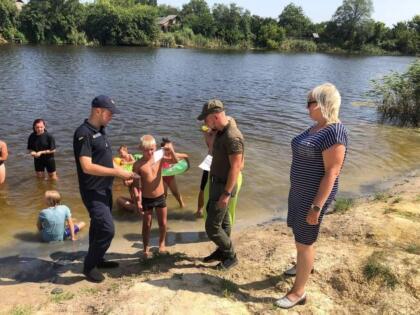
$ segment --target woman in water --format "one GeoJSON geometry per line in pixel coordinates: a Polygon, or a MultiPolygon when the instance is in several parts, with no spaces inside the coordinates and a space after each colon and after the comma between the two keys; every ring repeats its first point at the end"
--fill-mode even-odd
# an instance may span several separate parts
{"type": "Polygon", "coordinates": [[[44,178],[44,172],[46,168],[50,179],[57,179],[55,159],[54,158],[54,154],[56,150],[55,141],[54,137],[46,131],[46,122],[42,119],[36,119],[33,123],[33,131],[28,139],[28,143],[27,148],[34,159],[34,165],[37,178],[44,178]]]}

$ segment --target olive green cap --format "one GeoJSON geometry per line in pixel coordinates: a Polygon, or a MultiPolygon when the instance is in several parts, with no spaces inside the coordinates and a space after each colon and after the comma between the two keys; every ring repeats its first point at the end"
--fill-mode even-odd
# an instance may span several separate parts
{"type": "Polygon", "coordinates": [[[202,111],[201,114],[196,118],[201,121],[205,119],[209,114],[218,113],[224,111],[224,106],[222,102],[220,100],[216,99],[211,99],[203,105],[202,111]]]}

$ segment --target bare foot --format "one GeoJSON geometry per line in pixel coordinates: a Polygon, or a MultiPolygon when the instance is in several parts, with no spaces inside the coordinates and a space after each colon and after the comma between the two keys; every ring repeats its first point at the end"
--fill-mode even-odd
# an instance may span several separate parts
{"type": "Polygon", "coordinates": [[[152,252],[148,251],[144,251],[143,254],[143,259],[147,260],[148,259],[152,258],[153,255],[152,252]]]}
{"type": "Polygon", "coordinates": [[[161,254],[166,255],[170,253],[167,251],[165,246],[161,246],[160,248],[159,246],[159,252],[158,250],[159,254],[161,254]]]}

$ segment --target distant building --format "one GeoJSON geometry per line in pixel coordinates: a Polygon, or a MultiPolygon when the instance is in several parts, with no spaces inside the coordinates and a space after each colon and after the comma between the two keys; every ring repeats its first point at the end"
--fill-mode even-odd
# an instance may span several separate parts
{"type": "Polygon", "coordinates": [[[15,4],[17,9],[19,12],[21,11],[24,4],[23,0],[15,0],[15,4]]]}
{"type": "Polygon", "coordinates": [[[169,16],[159,18],[158,23],[159,27],[160,25],[161,30],[165,32],[171,30],[169,29],[178,23],[178,16],[176,15],[167,15],[169,16]]]}
{"type": "Polygon", "coordinates": [[[312,38],[316,40],[320,38],[318,33],[312,33],[312,38]]]}

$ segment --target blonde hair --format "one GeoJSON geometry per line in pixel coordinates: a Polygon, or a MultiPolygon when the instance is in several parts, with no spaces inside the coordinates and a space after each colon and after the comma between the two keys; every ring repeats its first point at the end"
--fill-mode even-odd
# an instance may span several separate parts
{"type": "Polygon", "coordinates": [[[59,204],[61,200],[61,196],[58,191],[54,190],[49,190],[45,192],[45,199],[48,205],[48,206],[53,207],[59,204]]]}
{"type": "Polygon", "coordinates": [[[341,97],[339,92],[333,84],[329,83],[325,83],[312,89],[308,94],[308,101],[315,100],[320,107],[323,118],[327,120],[327,124],[337,123],[340,122],[339,117],[339,111],[341,103],[341,97]]]}
{"type": "Polygon", "coordinates": [[[145,135],[140,138],[140,145],[141,147],[146,149],[151,148],[151,147],[156,145],[156,141],[153,136],[149,135],[145,135]]]}

